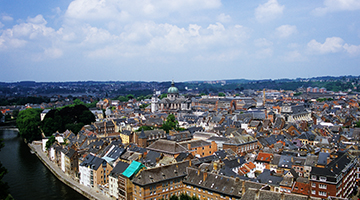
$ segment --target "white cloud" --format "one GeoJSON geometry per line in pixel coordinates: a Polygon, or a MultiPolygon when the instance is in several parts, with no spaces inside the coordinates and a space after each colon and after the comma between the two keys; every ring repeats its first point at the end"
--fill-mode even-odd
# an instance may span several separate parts
{"type": "Polygon", "coordinates": [[[357,45],[348,45],[347,43],[345,44],[344,44],[343,48],[352,56],[360,55],[360,45],[356,46],[357,45]]]}
{"type": "Polygon", "coordinates": [[[260,22],[266,22],[274,19],[278,17],[282,14],[285,7],[284,5],[280,5],[277,1],[278,0],[269,0],[268,2],[264,4],[260,4],[255,10],[255,18],[260,22]]]}
{"type": "Polygon", "coordinates": [[[46,20],[44,19],[42,15],[37,15],[36,17],[32,18],[28,17],[26,21],[29,23],[36,24],[47,24],[46,20]]]}
{"type": "MultiPolygon", "coordinates": [[[[47,22],[42,16],[43,15],[39,15],[33,18],[28,18],[26,23],[21,23],[3,31],[0,37],[0,49],[3,50],[8,49],[12,49],[27,48],[29,54],[35,53],[40,49],[47,49],[47,46],[51,45],[51,43],[55,42],[58,36],[56,31],[51,28],[46,26],[47,22]]],[[[49,49],[42,52],[42,53],[54,58],[60,55],[59,50],[53,50],[49,49]]]]}
{"type": "Polygon", "coordinates": [[[217,20],[222,23],[226,23],[231,21],[231,19],[230,15],[227,15],[223,13],[221,13],[221,14],[217,16],[217,20]]]}
{"type": "Polygon", "coordinates": [[[310,51],[316,53],[324,54],[331,53],[335,53],[340,51],[343,50],[343,43],[344,43],[343,39],[342,39],[338,37],[333,37],[329,38],[326,38],[325,42],[322,44],[313,39],[307,45],[310,51]]]}
{"type": "Polygon", "coordinates": [[[4,27],[4,24],[0,22],[0,29],[4,27]]]}
{"type": "Polygon", "coordinates": [[[261,47],[272,46],[273,44],[272,42],[264,38],[260,38],[255,40],[254,41],[255,46],[261,47]]]}
{"type": "Polygon", "coordinates": [[[295,25],[283,25],[277,28],[276,29],[276,33],[279,37],[284,38],[288,37],[293,34],[297,33],[297,29],[295,25]]]}
{"type": "Polygon", "coordinates": [[[360,54],[360,45],[353,45],[345,43],[344,45],[344,39],[337,37],[332,37],[330,38],[326,38],[325,42],[322,44],[318,42],[315,40],[311,40],[307,45],[310,51],[311,52],[323,54],[341,52],[341,51],[349,53],[351,56],[355,56],[360,54]]]}
{"type": "Polygon", "coordinates": [[[329,12],[344,11],[348,10],[349,11],[360,10],[360,1],[358,0],[324,0],[324,7],[317,8],[312,12],[318,15],[323,15],[329,12]]]}
{"type": "Polygon", "coordinates": [[[63,55],[63,51],[61,49],[57,48],[47,48],[46,50],[45,48],[44,55],[47,57],[54,59],[59,58],[63,55]]]}
{"type": "Polygon", "coordinates": [[[74,22],[78,20],[93,23],[105,20],[109,21],[128,21],[131,19],[149,19],[162,18],[167,16],[173,12],[189,12],[207,9],[213,9],[221,6],[221,0],[174,0],[170,1],[166,0],[109,0],[75,0],[70,3],[65,15],[67,20],[74,22]]]}
{"type": "Polygon", "coordinates": [[[116,37],[112,35],[106,30],[100,28],[92,27],[88,25],[84,27],[83,28],[83,33],[85,33],[85,37],[83,41],[83,43],[100,44],[108,42],[110,42],[115,39],[116,39],[116,37]]]}
{"type": "Polygon", "coordinates": [[[13,21],[13,18],[12,17],[7,15],[3,15],[2,17],[2,21],[13,21]]]}

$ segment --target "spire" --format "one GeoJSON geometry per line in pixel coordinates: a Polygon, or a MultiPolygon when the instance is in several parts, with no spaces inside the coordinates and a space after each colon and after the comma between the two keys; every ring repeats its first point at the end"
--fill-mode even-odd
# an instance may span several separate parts
{"type": "Polygon", "coordinates": [[[143,129],[142,128],[140,135],[139,134],[139,139],[146,139],[147,138],[145,134],[143,129]]]}
{"type": "Polygon", "coordinates": [[[174,84],[174,80],[172,80],[171,86],[174,87],[175,87],[174,84]]]}

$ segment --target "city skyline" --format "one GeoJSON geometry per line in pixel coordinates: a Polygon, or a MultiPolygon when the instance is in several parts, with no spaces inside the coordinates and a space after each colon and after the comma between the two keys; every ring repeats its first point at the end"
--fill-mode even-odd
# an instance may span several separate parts
{"type": "Polygon", "coordinates": [[[61,81],[165,81],[173,79],[177,81],[247,79],[262,80],[260,79],[303,78],[327,76],[359,75],[358,64],[360,60],[360,14],[360,2],[353,0],[334,0],[290,2],[279,0],[264,0],[253,2],[225,1],[215,0],[169,1],[85,0],[64,0],[53,2],[41,0],[24,2],[17,0],[9,2],[0,2],[0,82],[10,82],[27,80],[40,82],[61,81]]]}

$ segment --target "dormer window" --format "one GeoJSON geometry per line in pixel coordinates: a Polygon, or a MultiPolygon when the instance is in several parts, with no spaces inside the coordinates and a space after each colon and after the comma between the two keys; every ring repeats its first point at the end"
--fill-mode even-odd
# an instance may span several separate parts
{"type": "Polygon", "coordinates": [[[326,177],[320,177],[319,180],[322,181],[326,181],[326,177]]]}

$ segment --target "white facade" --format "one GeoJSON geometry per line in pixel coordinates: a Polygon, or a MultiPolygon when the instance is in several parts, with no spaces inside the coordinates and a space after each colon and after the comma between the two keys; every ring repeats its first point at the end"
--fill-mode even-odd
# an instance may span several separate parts
{"type": "Polygon", "coordinates": [[[254,162],[254,163],[256,167],[256,171],[261,172],[262,173],[266,167],[265,163],[259,162],[254,162]]]}
{"type": "Polygon", "coordinates": [[[65,171],[65,155],[62,151],[61,153],[61,168],[64,173],[65,171]]]}
{"type": "Polygon", "coordinates": [[[52,146],[49,151],[49,157],[51,161],[54,161],[55,159],[55,150],[52,146]]]}
{"type": "Polygon", "coordinates": [[[82,184],[89,187],[93,187],[92,186],[90,178],[92,170],[92,169],[89,168],[84,166],[79,166],[80,180],[80,184],[82,184]]]}
{"type": "Polygon", "coordinates": [[[46,144],[48,140],[47,138],[43,139],[42,140],[42,149],[44,153],[46,150],[46,144]]]}
{"type": "Polygon", "coordinates": [[[158,100],[157,96],[154,95],[151,99],[151,112],[153,113],[157,111],[158,109],[158,100]]]}
{"type": "Polygon", "coordinates": [[[116,177],[110,176],[109,177],[109,192],[110,196],[115,197],[117,199],[119,198],[118,191],[118,179],[116,177]]]}

